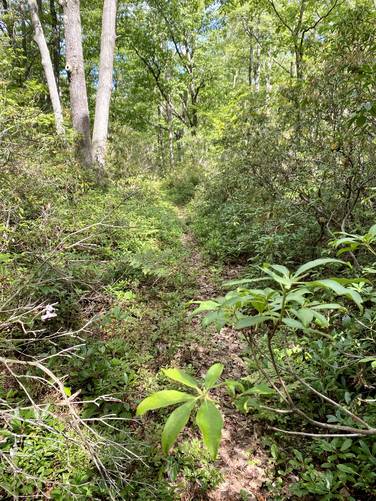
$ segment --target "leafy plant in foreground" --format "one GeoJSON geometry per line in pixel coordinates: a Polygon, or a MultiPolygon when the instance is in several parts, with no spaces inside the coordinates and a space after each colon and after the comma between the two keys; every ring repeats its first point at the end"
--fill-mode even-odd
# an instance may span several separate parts
{"type": "MultiPolygon", "coordinates": [[[[335,402],[325,395],[317,382],[317,377],[308,382],[301,372],[301,367],[294,367],[292,355],[283,360],[279,356],[281,349],[279,345],[282,339],[289,339],[299,347],[299,336],[318,337],[333,342],[333,333],[329,330],[338,311],[342,312],[348,310],[342,300],[340,303],[327,302],[324,298],[327,294],[347,299],[356,304],[360,312],[364,310],[364,300],[361,294],[368,280],[361,278],[331,278],[311,280],[309,276],[312,271],[323,266],[344,263],[336,259],[324,258],[305,263],[292,273],[286,266],[265,264],[261,269],[262,274],[261,278],[232,281],[229,285],[239,285],[237,289],[229,292],[225,297],[207,301],[201,301],[195,312],[209,311],[204,323],[216,323],[218,327],[229,324],[243,331],[254,360],[263,360],[264,369],[260,368],[260,376],[269,383],[268,391],[276,395],[285,408],[276,412],[293,412],[303,417],[315,425],[333,431],[344,432],[366,436],[376,434],[376,429],[366,420],[366,411],[363,419],[350,410],[347,405],[335,402]],[[335,418],[337,423],[317,421],[316,416],[309,416],[297,406],[291,390],[299,385],[335,406],[339,416],[335,418]],[[253,288],[247,284],[256,282],[268,282],[272,285],[262,288],[253,288]],[[353,427],[356,422],[361,427],[353,427]]],[[[247,394],[252,391],[256,394],[261,394],[256,387],[247,390],[247,394]]]]}
{"type": "Polygon", "coordinates": [[[339,248],[337,255],[339,256],[347,252],[352,252],[359,249],[361,247],[365,248],[369,252],[375,257],[376,253],[372,246],[376,241],[376,224],[371,226],[367,232],[363,235],[351,234],[344,232],[341,233],[341,238],[334,239],[330,244],[335,248],[339,248]]]}
{"type": "Polygon", "coordinates": [[[154,410],[178,404],[182,404],[171,413],[166,422],[162,434],[162,448],[166,455],[175,442],[178,436],[187,424],[194,409],[198,407],[196,415],[196,423],[200,430],[205,445],[209,451],[212,458],[216,458],[221,438],[221,434],[223,426],[223,418],[220,411],[213,401],[209,394],[212,389],[218,386],[217,382],[223,371],[224,366],[218,362],[209,368],[206,374],[201,382],[185,372],[176,368],[164,369],[162,373],[170,379],[195,390],[196,394],[189,393],[176,390],[162,390],[154,393],[143,400],[137,407],[137,415],[141,416],[150,410],[154,410]]]}

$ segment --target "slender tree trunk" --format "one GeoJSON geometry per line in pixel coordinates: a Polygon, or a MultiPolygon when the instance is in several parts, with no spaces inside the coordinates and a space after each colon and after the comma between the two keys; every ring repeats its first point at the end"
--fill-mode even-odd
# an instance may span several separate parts
{"type": "Polygon", "coordinates": [[[55,4],[55,0],[49,0],[49,5],[51,20],[52,33],[50,41],[50,49],[51,53],[55,77],[58,88],[59,88],[60,66],[60,30],[58,18],[55,4]]]}
{"type": "Polygon", "coordinates": [[[158,104],[157,110],[158,116],[158,125],[157,129],[158,133],[158,152],[159,166],[160,172],[163,172],[165,168],[165,161],[164,140],[164,136],[162,124],[163,112],[163,106],[162,104],[158,104]]]}
{"type": "Polygon", "coordinates": [[[272,73],[272,63],[271,48],[269,47],[268,51],[266,67],[266,91],[267,97],[269,97],[271,93],[272,89],[272,79],[271,81],[272,73]]]}
{"type": "Polygon", "coordinates": [[[82,36],[80,10],[80,4],[79,0],[62,0],[65,35],[66,63],[66,68],[70,76],[70,101],[73,127],[79,135],[79,152],[85,164],[92,165],[90,123],[88,103],[86,84],[84,68],[84,62],[82,44],[82,36]]]}
{"type": "MultiPolygon", "coordinates": [[[[21,24],[22,48],[23,56],[25,61],[30,61],[29,53],[28,48],[28,36],[26,19],[27,15],[26,10],[26,4],[22,3],[19,6],[19,11],[21,15],[21,24]]],[[[25,82],[28,78],[31,67],[31,64],[24,64],[24,72],[23,79],[25,82]]]]}
{"type": "Polygon", "coordinates": [[[250,37],[249,53],[248,62],[248,83],[251,88],[253,84],[253,75],[254,57],[254,53],[253,42],[250,37]]]}
{"type": "Polygon", "coordinates": [[[174,144],[173,118],[172,111],[172,104],[169,96],[169,100],[166,104],[166,116],[168,128],[168,132],[169,154],[169,161],[170,166],[171,170],[175,165],[174,144]]]}
{"type": "Polygon", "coordinates": [[[28,2],[30,9],[32,23],[34,31],[34,39],[38,46],[40,51],[42,63],[47,83],[55,118],[55,122],[57,134],[63,136],[64,134],[63,116],[62,111],[61,104],[50,55],[38,13],[38,6],[36,0],[28,0],[28,2]]]}
{"type": "Polygon", "coordinates": [[[108,131],[110,103],[113,83],[113,67],[116,31],[116,20],[117,0],[104,0],[103,10],[99,74],[99,80],[96,101],[95,117],[93,135],[93,157],[102,170],[105,165],[105,156],[108,131]]]}
{"type": "Polygon", "coordinates": [[[254,83],[256,92],[259,92],[260,88],[260,65],[261,51],[260,46],[261,45],[257,44],[256,49],[255,59],[254,70],[254,83]]]}

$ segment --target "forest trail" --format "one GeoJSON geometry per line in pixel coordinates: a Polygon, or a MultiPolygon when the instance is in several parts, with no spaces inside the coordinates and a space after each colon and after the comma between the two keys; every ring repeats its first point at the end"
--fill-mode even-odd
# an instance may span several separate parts
{"type": "MultiPolygon", "coordinates": [[[[269,459],[260,443],[261,433],[259,425],[235,410],[225,389],[221,388],[218,395],[225,422],[221,446],[217,463],[223,477],[223,482],[219,484],[217,488],[207,493],[205,499],[213,501],[235,501],[244,499],[261,501],[265,499],[261,492],[262,485],[266,482],[269,459]]],[[[247,373],[241,355],[244,349],[239,332],[226,327],[218,331],[213,328],[204,328],[199,317],[192,317],[192,321],[196,334],[195,339],[206,340],[205,345],[197,341],[182,346],[172,361],[173,366],[184,368],[187,362],[203,373],[215,362],[221,362],[225,365],[224,379],[237,379],[247,373]]],[[[186,223],[186,216],[183,209],[179,209],[179,217],[184,225],[185,231],[182,237],[182,243],[187,251],[186,266],[188,274],[194,271],[199,295],[195,299],[202,300],[209,299],[221,294],[219,281],[200,251],[198,243],[186,223]]],[[[239,275],[240,268],[226,268],[221,277],[221,281],[231,279],[239,275]]],[[[185,501],[197,499],[192,491],[185,497],[181,499],[185,501]]]]}

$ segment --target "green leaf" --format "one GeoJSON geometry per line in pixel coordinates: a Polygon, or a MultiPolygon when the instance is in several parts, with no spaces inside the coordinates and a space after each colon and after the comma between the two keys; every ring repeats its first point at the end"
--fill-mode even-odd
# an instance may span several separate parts
{"type": "Polygon", "coordinates": [[[345,296],[352,300],[357,306],[358,306],[359,310],[363,311],[363,305],[362,307],[363,300],[359,293],[356,291],[352,289],[348,288],[346,288],[346,292],[345,296]]]}
{"type": "Polygon", "coordinates": [[[362,299],[359,293],[353,289],[347,288],[342,285],[335,280],[329,279],[317,280],[319,281],[310,282],[306,284],[307,286],[327,288],[333,290],[337,295],[344,296],[348,297],[356,303],[360,310],[362,310],[362,299]]]}
{"type": "Polygon", "coordinates": [[[6,264],[11,262],[12,260],[12,255],[7,253],[0,253],[0,263],[2,264],[6,264]]]}
{"type": "Polygon", "coordinates": [[[345,439],[340,449],[341,452],[343,452],[349,449],[352,445],[352,440],[348,438],[349,439],[345,439]]]}
{"type": "Polygon", "coordinates": [[[210,324],[215,323],[218,319],[219,312],[217,311],[213,311],[209,313],[203,318],[202,323],[204,327],[208,327],[210,324]]]}
{"type": "Polygon", "coordinates": [[[299,267],[293,275],[293,277],[298,277],[311,270],[311,269],[331,263],[339,263],[346,264],[342,261],[337,259],[329,258],[323,258],[319,259],[315,259],[317,260],[310,261],[299,267]]]}
{"type": "Polygon", "coordinates": [[[354,243],[350,245],[351,246],[341,248],[336,254],[338,256],[340,256],[347,252],[351,252],[357,249],[360,245],[360,243],[354,243]]]}
{"type": "Polygon", "coordinates": [[[182,392],[174,390],[163,390],[153,394],[146,398],[138,405],[136,413],[138,417],[151,410],[162,408],[179,403],[196,399],[194,396],[187,393],[182,392]]]}
{"type": "Polygon", "coordinates": [[[71,395],[71,388],[69,387],[64,386],[64,392],[66,396],[70,397],[71,395]]]}
{"type": "Polygon", "coordinates": [[[361,363],[365,363],[372,362],[376,361],[376,356],[369,356],[362,359],[358,361],[361,363]]]}
{"type": "Polygon", "coordinates": [[[367,233],[372,236],[376,236],[376,224],[373,224],[375,225],[371,226],[367,233]]]}
{"type": "Polygon", "coordinates": [[[197,314],[201,312],[216,310],[221,305],[217,302],[212,300],[206,300],[208,301],[203,301],[199,303],[199,306],[191,313],[193,314],[197,314]]]}
{"type": "Polygon", "coordinates": [[[273,264],[273,265],[269,266],[283,275],[283,276],[288,277],[290,274],[290,272],[288,268],[282,265],[273,264]]]}
{"type": "Polygon", "coordinates": [[[216,383],[220,377],[224,369],[224,365],[220,363],[216,363],[209,368],[205,376],[204,380],[205,388],[209,389],[213,387],[216,383]]]}
{"type": "Polygon", "coordinates": [[[229,391],[232,396],[235,396],[237,392],[240,393],[244,392],[244,386],[237,380],[226,380],[225,383],[229,391]]]}
{"type": "Polygon", "coordinates": [[[213,311],[205,316],[202,321],[203,326],[206,327],[214,323],[215,324],[217,329],[219,330],[225,326],[226,324],[226,320],[225,313],[222,311],[213,311]]]}
{"type": "Polygon", "coordinates": [[[349,235],[349,236],[334,240],[332,243],[332,246],[337,247],[338,247],[341,245],[350,245],[357,242],[359,238],[359,236],[355,235],[349,235]]]}
{"type": "Polygon", "coordinates": [[[235,325],[235,329],[242,329],[259,325],[269,320],[272,320],[273,318],[269,316],[265,316],[255,315],[257,316],[249,317],[244,317],[239,320],[238,321],[235,325]]]}
{"type": "Polygon", "coordinates": [[[270,266],[266,264],[261,268],[264,273],[268,275],[276,282],[284,286],[287,290],[291,288],[293,282],[289,277],[285,275],[281,276],[273,272],[269,267],[270,266]]]}
{"type": "Polygon", "coordinates": [[[344,464],[337,464],[337,469],[342,472],[351,474],[356,475],[358,475],[356,471],[352,468],[344,464]]]}
{"type": "Polygon", "coordinates": [[[299,288],[288,293],[286,297],[286,304],[290,302],[295,302],[301,305],[303,305],[304,304],[306,300],[305,295],[313,293],[306,288],[299,287],[301,288],[299,288]]]}
{"type": "Polygon", "coordinates": [[[329,322],[327,318],[318,311],[314,310],[315,323],[318,325],[323,328],[325,328],[329,327],[329,322]]]}
{"type": "Polygon", "coordinates": [[[364,440],[360,440],[359,443],[360,447],[364,453],[368,456],[372,456],[371,450],[370,449],[368,445],[364,440]]]}
{"type": "Polygon", "coordinates": [[[293,329],[305,330],[304,329],[304,325],[300,322],[294,319],[288,318],[283,318],[282,321],[284,324],[293,329]]]}
{"type": "Polygon", "coordinates": [[[196,402],[195,400],[186,403],[180,406],[171,413],[165,424],[162,434],[162,450],[166,455],[175,442],[179,434],[183,429],[187,423],[189,419],[192,410],[196,402]]]}
{"type": "Polygon", "coordinates": [[[319,310],[346,310],[346,308],[344,306],[337,303],[322,303],[324,304],[320,304],[312,306],[311,307],[311,308],[318,311],[319,310]]]}
{"type": "Polygon", "coordinates": [[[369,283],[367,284],[372,284],[369,280],[363,277],[361,278],[354,278],[336,277],[328,277],[339,283],[343,285],[363,284],[369,283]]]}
{"type": "Polygon", "coordinates": [[[201,405],[198,410],[196,418],[196,422],[201,432],[203,439],[205,445],[208,449],[212,458],[215,459],[217,456],[218,450],[220,443],[223,424],[223,418],[220,412],[211,400],[205,400],[201,405]]]}
{"type": "Polygon", "coordinates": [[[324,280],[313,281],[315,282],[310,282],[305,285],[315,287],[320,287],[333,290],[338,295],[342,295],[346,294],[347,290],[346,288],[336,281],[331,279],[322,279],[324,280]]]}
{"type": "Polygon", "coordinates": [[[295,456],[299,461],[303,463],[304,461],[303,457],[302,452],[296,449],[293,450],[295,456]]]}
{"type": "Polygon", "coordinates": [[[186,386],[197,389],[199,386],[199,382],[193,377],[182,370],[181,370],[177,368],[170,368],[168,369],[162,369],[163,374],[170,379],[180,383],[186,386]]]}
{"type": "Polygon", "coordinates": [[[257,385],[256,385],[244,392],[244,394],[255,394],[267,396],[271,396],[275,394],[275,390],[271,388],[265,383],[261,383],[257,385]]]}
{"type": "Polygon", "coordinates": [[[308,327],[311,322],[312,322],[314,315],[312,311],[310,309],[306,308],[300,308],[296,313],[296,314],[299,319],[303,324],[306,327],[308,327]]]}
{"type": "Polygon", "coordinates": [[[242,285],[250,283],[261,282],[267,280],[267,278],[266,277],[262,277],[260,278],[256,278],[250,279],[252,278],[239,279],[227,281],[223,283],[223,286],[227,288],[227,287],[231,287],[239,285],[242,285]]]}

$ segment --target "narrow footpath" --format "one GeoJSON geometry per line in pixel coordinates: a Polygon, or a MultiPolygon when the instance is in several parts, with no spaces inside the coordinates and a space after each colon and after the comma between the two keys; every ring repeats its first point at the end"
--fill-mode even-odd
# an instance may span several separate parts
{"type": "MultiPolygon", "coordinates": [[[[260,432],[257,423],[252,422],[250,416],[244,416],[235,410],[223,388],[218,395],[218,401],[224,414],[225,420],[222,443],[219,455],[218,465],[224,480],[215,490],[208,493],[206,499],[214,501],[224,500],[233,501],[245,499],[261,501],[265,499],[261,492],[261,488],[266,479],[269,459],[260,444],[260,432]]],[[[247,374],[241,356],[244,346],[242,342],[240,333],[229,328],[223,328],[219,333],[213,328],[204,328],[201,323],[201,319],[193,316],[192,320],[196,334],[195,339],[206,342],[196,341],[183,347],[176,355],[171,364],[183,368],[187,361],[193,366],[197,368],[198,373],[204,373],[214,362],[222,362],[225,367],[223,377],[227,379],[236,379],[247,374]]],[[[198,248],[198,244],[188,228],[183,235],[183,244],[187,251],[187,261],[185,265],[187,270],[194,270],[199,295],[196,299],[203,300],[215,297],[222,294],[219,284],[198,248]]],[[[224,279],[234,278],[240,270],[229,269],[224,271],[224,279]]],[[[193,492],[184,501],[196,499],[193,492]]],[[[184,221],[184,212],[180,211],[179,217],[184,221]]]]}

